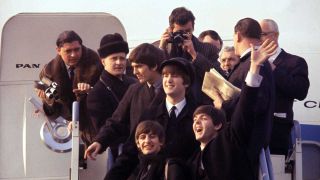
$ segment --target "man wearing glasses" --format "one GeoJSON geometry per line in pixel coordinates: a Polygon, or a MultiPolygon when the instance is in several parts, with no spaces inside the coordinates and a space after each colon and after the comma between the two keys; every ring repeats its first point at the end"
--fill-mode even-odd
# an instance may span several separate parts
{"type": "MultiPolygon", "coordinates": [[[[278,46],[277,52],[272,56],[268,59],[270,63],[274,76],[276,96],[275,101],[275,110],[273,114],[273,126],[272,130],[270,146],[270,150],[272,154],[278,154],[287,155],[291,140],[290,135],[291,129],[293,125],[293,105],[294,99],[301,100],[305,99],[307,95],[310,83],[308,77],[308,67],[306,61],[301,57],[294,55],[288,53],[282,49],[278,46]]],[[[261,37],[262,41],[270,39],[278,43],[279,33],[278,24],[273,20],[269,19],[265,19],[260,22],[260,25],[262,30],[261,37]]]]}

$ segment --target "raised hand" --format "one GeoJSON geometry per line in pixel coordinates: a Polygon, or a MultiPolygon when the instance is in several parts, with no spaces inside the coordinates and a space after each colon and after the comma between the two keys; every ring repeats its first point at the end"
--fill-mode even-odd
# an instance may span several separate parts
{"type": "Polygon", "coordinates": [[[267,40],[263,42],[261,46],[257,49],[256,50],[252,44],[250,44],[251,48],[251,62],[250,71],[254,73],[257,73],[257,69],[258,71],[261,65],[262,66],[265,61],[271,56],[275,53],[278,46],[275,42],[268,39],[267,40]]]}
{"type": "Polygon", "coordinates": [[[194,47],[192,40],[192,34],[190,33],[188,33],[188,39],[185,39],[183,43],[183,46],[182,46],[185,51],[186,51],[192,56],[192,60],[195,60],[197,55],[197,54],[194,47]]]}
{"type": "Polygon", "coordinates": [[[274,54],[275,54],[276,50],[276,49],[278,46],[275,42],[268,39],[267,40],[263,42],[261,46],[256,50],[252,44],[250,44],[251,48],[251,63],[253,63],[257,65],[262,65],[268,58],[274,54]]]}
{"type": "Polygon", "coordinates": [[[165,31],[162,35],[160,39],[160,41],[159,48],[164,50],[165,49],[166,49],[168,42],[170,38],[171,29],[170,27],[165,30],[165,31]]]}

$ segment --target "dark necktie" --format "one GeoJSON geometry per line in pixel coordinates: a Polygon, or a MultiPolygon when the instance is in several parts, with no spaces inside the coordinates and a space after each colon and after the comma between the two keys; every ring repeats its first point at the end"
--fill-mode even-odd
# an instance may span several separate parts
{"type": "Polygon", "coordinates": [[[176,106],[172,106],[172,108],[170,110],[170,115],[169,113],[171,123],[174,123],[176,119],[176,115],[175,110],[176,110],[176,106]]]}
{"type": "Polygon", "coordinates": [[[177,127],[177,120],[175,112],[176,108],[176,106],[172,106],[172,107],[169,112],[169,116],[168,123],[166,129],[167,127],[167,135],[168,133],[167,139],[175,139],[177,129],[176,125],[177,127]]]}
{"type": "Polygon", "coordinates": [[[72,66],[71,66],[67,69],[69,70],[70,78],[71,82],[73,82],[74,78],[74,69],[76,69],[72,66]]]}
{"type": "Polygon", "coordinates": [[[151,99],[153,99],[155,95],[155,88],[152,84],[149,88],[149,91],[151,99]]]}

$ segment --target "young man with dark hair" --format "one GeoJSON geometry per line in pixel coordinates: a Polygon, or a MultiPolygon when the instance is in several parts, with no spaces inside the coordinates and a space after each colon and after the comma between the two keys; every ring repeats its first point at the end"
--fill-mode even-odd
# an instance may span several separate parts
{"type": "Polygon", "coordinates": [[[200,34],[198,38],[201,42],[206,43],[208,43],[214,45],[216,48],[217,46],[218,52],[222,49],[223,45],[223,42],[220,36],[216,31],[212,30],[207,30],[200,33],[200,34]]]}
{"type": "Polygon", "coordinates": [[[44,90],[36,89],[37,95],[42,99],[44,112],[51,118],[55,118],[61,116],[71,122],[72,113],[71,113],[73,101],[80,100],[80,128],[83,132],[83,140],[88,144],[91,140],[91,135],[94,130],[86,116],[86,94],[99,78],[103,67],[98,55],[92,50],[86,47],[82,44],[82,40],[78,34],[73,31],[64,31],[57,37],[56,46],[57,56],[46,65],[45,65],[40,74],[40,79],[41,81],[44,77],[58,84],[57,90],[58,94],[57,95],[58,99],[46,97],[44,90]]]}
{"type": "Polygon", "coordinates": [[[94,141],[88,148],[85,153],[85,158],[95,159],[96,155],[104,150],[115,142],[121,137],[127,138],[130,133],[134,132],[134,129],[137,125],[143,112],[148,108],[153,101],[155,101],[157,96],[161,96],[162,87],[161,84],[161,75],[158,70],[159,67],[164,58],[164,54],[162,50],[150,44],[145,43],[136,47],[129,55],[129,61],[132,65],[134,74],[138,78],[139,82],[130,86],[121,100],[118,106],[110,118],[105,121],[105,125],[101,128],[94,141]]]}
{"type": "Polygon", "coordinates": [[[211,103],[210,98],[204,94],[201,90],[203,80],[205,72],[210,70],[213,66],[215,69],[219,69],[218,56],[218,52],[217,48],[211,45],[201,42],[192,34],[194,30],[194,24],[195,18],[192,12],[184,7],[179,7],[174,9],[169,17],[169,25],[170,25],[162,35],[159,44],[159,48],[163,49],[166,53],[167,59],[177,57],[181,57],[186,59],[192,62],[193,67],[196,72],[195,81],[193,85],[192,90],[195,95],[200,103],[211,103]]]}
{"type": "Polygon", "coordinates": [[[135,142],[137,147],[139,151],[139,164],[127,180],[135,180],[139,179],[150,180],[164,180],[165,164],[166,160],[162,154],[161,150],[165,142],[165,133],[163,127],[158,122],[154,121],[147,120],[139,123],[136,129],[135,134],[135,142]]]}
{"type": "MultiPolygon", "coordinates": [[[[183,161],[188,159],[192,155],[198,144],[194,138],[194,135],[192,131],[192,113],[195,109],[197,105],[192,97],[189,96],[188,89],[194,81],[194,72],[191,63],[185,59],[181,58],[173,58],[163,62],[160,67],[163,79],[162,83],[165,96],[160,99],[159,103],[153,104],[150,108],[146,110],[140,120],[151,120],[159,122],[165,128],[165,133],[166,141],[162,149],[163,151],[164,158],[177,158],[183,161]]],[[[131,174],[133,169],[137,166],[138,162],[137,156],[138,152],[134,144],[134,135],[132,134],[130,139],[124,146],[122,155],[119,156],[113,168],[109,172],[106,177],[106,179],[126,179],[131,174]]],[[[183,178],[186,172],[175,171],[167,173],[169,177],[173,179],[183,178]]],[[[170,167],[173,163],[169,163],[170,167]]]]}
{"type": "MultiPolygon", "coordinates": [[[[252,52],[249,71],[246,76],[245,83],[242,88],[239,100],[236,105],[235,111],[233,115],[230,123],[226,124],[226,117],[224,111],[216,108],[210,105],[201,106],[196,109],[193,115],[193,129],[196,139],[201,143],[198,151],[190,160],[188,164],[192,173],[192,179],[196,180],[205,179],[220,180],[239,179],[252,180],[256,179],[257,169],[251,166],[250,159],[255,159],[259,157],[259,154],[246,154],[249,147],[251,139],[259,133],[262,133],[254,130],[257,126],[253,125],[257,123],[261,120],[255,118],[255,107],[260,106],[258,97],[259,92],[263,90],[260,86],[263,81],[265,81],[264,76],[259,75],[263,63],[275,52],[276,44],[273,42],[267,41],[258,50],[254,50],[254,46],[250,47],[252,52]]],[[[267,126],[266,128],[258,129],[264,132],[269,130],[267,126]]]]}
{"type": "Polygon", "coordinates": [[[72,31],[65,31],[60,34],[59,35],[56,41],[56,46],[59,48],[63,47],[65,43],[71,43],[75,41],[79,42],[80,45],[82,45],[82,40],[81,38],[76,32],[72,31]]]}

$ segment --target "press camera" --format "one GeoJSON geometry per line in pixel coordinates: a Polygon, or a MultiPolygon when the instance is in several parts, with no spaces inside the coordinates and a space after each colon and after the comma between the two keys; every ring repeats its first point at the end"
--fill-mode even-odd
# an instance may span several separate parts
{"type": "Polygon", "coordinates": [[[188,33],[182,30],[181,30],[174,32],[170,34],[169,44],[170,43],[177,44],[181,44],[185,41],[184,40],[188,39],[188,33]]]}
{"type": "Polygon", "coordinates": [[[58,99],[58,94],[57,90],[58,84],[45,77],[44,77],[39,81],[35,81],[35,88],[39,89],[44,90],[46,97],[50,99],[58,99]]]}

